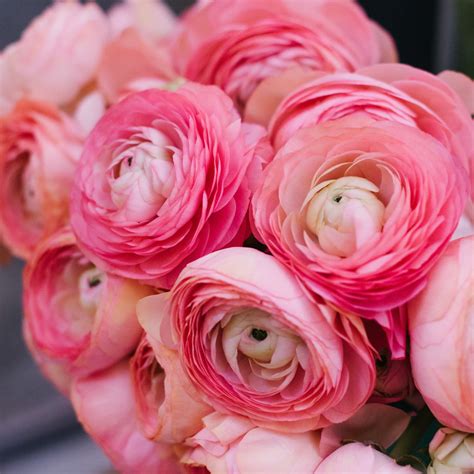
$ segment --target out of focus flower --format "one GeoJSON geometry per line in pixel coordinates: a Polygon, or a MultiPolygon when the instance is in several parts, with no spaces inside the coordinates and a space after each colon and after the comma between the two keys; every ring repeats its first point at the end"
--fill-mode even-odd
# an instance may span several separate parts
{"type": "Polygon", "coordinates": [[[474,431],[474,366],[472,362],[474,355],[474,268],[473,264],[474,252],[474,235],[451,242],[442,257],[429,275],[427,287],[409,304],[409,330],[411,346],[411,362],[415,384],[433,413],[443,425],[461,431],[470,432],[474,431]]]}
{"type": "Polygon", "coordinates": [[[88,374],[105,368],[121,360],[134,350],[140,338],[141,330],[136,317],[135,307],[138,300],[150,294],[151,290],[135,282],[104,273],[87,260],[77,247],[74,236],[65,228],[41,243],[36,250],[26,268],[24,278],[24,302],[26,339],[37,361],[47,375],[63,390],[66,384],[61,381],[65,377],[64,373],[74,376],[88,374]]]}

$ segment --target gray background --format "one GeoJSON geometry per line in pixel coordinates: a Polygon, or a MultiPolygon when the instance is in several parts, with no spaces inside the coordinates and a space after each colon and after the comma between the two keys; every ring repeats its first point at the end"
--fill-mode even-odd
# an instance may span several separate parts
{"type": "MultiPolygon", "coordinates": [[[[105,472],[108,468],[108,463],[97,448],[83,435],[66,400],[53,389],[42,377],[26,352],[21,336],[21,262],[14,260],[7,266],[0,268],[0,471],[6,473],[88,473],[105,472]]],[[[469,47],[458,37],[466,23],[458,22],[456,15],[456,0],[384,0],[361,0],[361,4],[372,18],[378,21],[393,34],[399,47],[402,61],[435,72],[448,68],[462,67],[467,73],[470,65],[463,60],[463,48],[469,47]]],[[[17,38],[32,18],[41,12],[50,2],[46,0],[0,0],[0,49],[17,38]]],[[[178,12],[191,4],[190,0],[169,0],[169,4],[178,12]]],[[[464,7],[473,11],[474,0],[460,0],[464,7]]],[[[108,7],[115,2],[110,0],[98,1],[102,6],[108,7]]],[[[466,27],[473,27],[471,18],[466,27]]]]}

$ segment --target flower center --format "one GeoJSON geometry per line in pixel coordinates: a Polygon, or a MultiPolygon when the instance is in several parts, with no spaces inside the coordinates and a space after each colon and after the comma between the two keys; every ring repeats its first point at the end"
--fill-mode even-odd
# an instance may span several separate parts
{"type": "Polygon", "coordinates": [[[380,190],[375,184],[364,178],[348,176],[333,180],[325,181],[317,185],[311,190],[306,199],[304,205],[306,209],[305,219],[307,228],[317,239],[322,250],[329,254],[344,257],[349,257],[376,235],[382,231],[384,221],[385,207],[376,195],[380,190]]]}
{"type": "Polygon", "coordinates": [[[260,342],[260,341],[264,341],[267,338],[268,334],[265,330],[257,328],[253,328],[251,332],[251,337],[256,340],[260,342]]]}
{"type": "Polygon", "coordinates": [[[123,213],[126,220],[141,222],[156,217],[157,213],[171,193],[175,182],[175,173],[173,159],[173,153],[170,148],[172,145],[169,139],[157,129],[150,127],[141,127],[136,133],[126,140],[119,146],[110,168],[110,175],[111,197],[118,210],[123,213]]]}
{"type": "Polygon", "coordinates": [[[107,276],[97,268],[93,267],[86,270],[79,276],[79,299],[81,304],[85,309],[93,311],[97,309],[100,300],[104,282],[107,276]]]}

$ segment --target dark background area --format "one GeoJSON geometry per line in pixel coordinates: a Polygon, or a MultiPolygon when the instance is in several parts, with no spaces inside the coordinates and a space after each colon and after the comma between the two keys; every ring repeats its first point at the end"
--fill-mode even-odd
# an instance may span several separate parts
{"type": "MultiPolygon", "coordinates": [[[[67,401],[53,389],[41,375],[31,360],[24,346],[21,335],[21,278],[22,264],[14,259],[8,266],[0,268],[0,471],[23,474],[47,472],[51,474],[63,472],[104,472],[108,464],[97,449],[82,434],[67,401]],[[42,454],[49,449],[49,457],[42,454]],[[24,464],[30,458],[30,464],[24,464]]],[[[401,61],[436,73],[444,69],[459,69],[473,76],[472,55],[474,47],[466,32],[474,28],[474,0],[359,0],[361,4],[371,18],[378,22],[392,34],[398,45],[401,61]]],[[[50,4],[51,0],[0,0],[0,49],[18,38],[30,21],[50,4]]],[[[177,13],[192,4],[192,0],[167,0],[177,13]]],[[[102,7],[107,8],[116,2],[111,0],[97,0],[102,7]]]]}

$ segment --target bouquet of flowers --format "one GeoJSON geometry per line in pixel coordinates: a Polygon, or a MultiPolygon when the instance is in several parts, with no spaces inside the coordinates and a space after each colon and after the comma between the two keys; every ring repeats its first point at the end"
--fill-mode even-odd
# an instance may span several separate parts
{"type": "Polygon", "coordinates": [[[30,24],[22,36],[0,54],[0,237],[5,250],[27,261],[24,277],[24,337],[41,371],[70,399],[81,424],[119,471],[141,473],[316,474],[331,473],[474,472],[473,197],[472,185],[474,85],[471,79],[449,70],[437,76],[398,62],[394,40],[352,0],[200,0],[178,19],[160,0],[126,0],[105,13],[95,4],[58,0],[30,24]]]}

